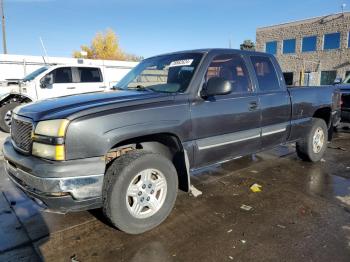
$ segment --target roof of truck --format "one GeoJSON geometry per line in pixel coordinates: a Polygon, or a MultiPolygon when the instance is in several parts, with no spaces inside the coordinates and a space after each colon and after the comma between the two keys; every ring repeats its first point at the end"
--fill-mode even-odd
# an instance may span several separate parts
{"type": "Polygon", "coordinates": [[[227,48],[204,48],[202,49],[197,49],[178,51],[167,53],[165,53],[158,55],[152,57],[167,55],[172,54],[191,53],[221,53],[226,52],[230,53],[232,52],[245,54],[264,55],[269,56],[271,55],[263,52],[251,51],[227,48]]]}

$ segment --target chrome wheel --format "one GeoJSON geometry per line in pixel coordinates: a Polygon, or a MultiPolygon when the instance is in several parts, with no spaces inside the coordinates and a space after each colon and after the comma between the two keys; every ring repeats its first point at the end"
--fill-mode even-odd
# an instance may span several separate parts
{"type": "Polygon", "coordinates": [[[163,206],[166,197],[167,191],[167,183],[164,175],[159,171],[155,169],[146,169],[137,174],[132,180],[128,187],[126,194],[126,202],[128,210],[132,216],[139,219],[151,217],[153,215],[163,206]]]}
{"type": "Polygon", "coordinates": [[[10,127],[11,125],[12,114],[12,110],[8,110],[10,111],[7,111],[4,117],[4,122],[5,120],[6,125],[10,127]]]}
{"type": "Polygon", "coordinates": [[[316,153],[320,153],[324,145],[325,141],[325,136],[324,132],[322,128],[318,127],[315,132],[313,138],[313,152],[316,153]]]}

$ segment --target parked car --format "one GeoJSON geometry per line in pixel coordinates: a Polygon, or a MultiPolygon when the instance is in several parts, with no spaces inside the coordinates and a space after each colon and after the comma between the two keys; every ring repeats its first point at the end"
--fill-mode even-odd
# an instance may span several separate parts
{"type": "Polygon", "coordinates": [[[342,103],[341,108],[341,121],[345,123],[350,123],[350,75],[347,77],[346,77],[344,81],[341,81],[341,79],[336,79],[335,84],[337,89],[338,88],[340,90],[342,103]]]}
{"type": "Polygon", "coordinates": [[[332,86],[320,87],[286,88],[281,70],[274,56],[263,53],[224,49],[204,49],[166,54],[146,59],[127,74],[116,86],[119,91],[79,95],[47,100],[16,108],[14,112],[11,136],[4,142],[3,151],[8,175],[15,184],[39,203],[53,210],[68,212],[102,207],[105,215],[116,228],[131,234],[138,234],[154,228],[167,218],[173,207],[176,199],[178,188],[185,191],[191,191],[190,173],[202,168],[235,158],[273,148],[281,144],[296,143],[297,156],[306,161],[316,162],[322,158],[327,147],[328,133],[333,124],[339,123],[340,95],[332,86]]]}
{"type": "Polygon", "coordinates": [[[38,69],[17,82],[17,84],[13,81],[8,81],[6,85],[0,88],[0,128],[2,131],[9,132],[11,123],[11,118],[12,110],[19,105],[24,103],[33,102],[39,100],[64,96],[75,94],[92,92],[103,91],[108,87],[108,83],[104,82],[104,78],[100,67],[93,66],[73,65],[75,66],[63,65],[58,65],[54,66],[45,66],[38,69]]]}

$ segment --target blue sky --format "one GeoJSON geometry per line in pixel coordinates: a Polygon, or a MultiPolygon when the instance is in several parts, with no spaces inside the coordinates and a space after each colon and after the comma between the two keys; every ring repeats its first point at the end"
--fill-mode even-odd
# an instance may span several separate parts
{"type": "Polygon", "coordinates": [[[231,37],[233,47],[238,48],[240,43],[245,39],[255,39],[255,31],[257,27],[339,12],[342,2],[347,4],[346,10],[350,10],[350,0],[294,0],[290,1],[276,0],[246,0],[242,1],[228,0],[123,0],[4,0],[7,23],[7,38],[8,54],[43,55],[39,37],[43,38],[49,56],[71,56],[73,50],[78,50],[81,44],[89,44],[96,33],[111,27],[118,35],[121,47],[125,51],[146,57],[157,54],[177,50],[211,47],[227,47],[231,37]]]}

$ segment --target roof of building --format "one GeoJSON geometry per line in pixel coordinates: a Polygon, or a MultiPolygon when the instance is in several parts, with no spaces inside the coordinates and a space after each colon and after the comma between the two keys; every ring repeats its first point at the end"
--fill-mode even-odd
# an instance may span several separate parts
{"type": "Polygon", "coordinates": [[[350,12],[339,12],[341,13],[336,13],[320,16],[309,18],[304,19],[300,20],[291,21],[273,25],[264,26],[257,28],[257,31],[262,30],[279,27],[284,27],[301,24],[314,22],[318,20],[323,20],[326,22],[329,20],[340,17],[350,17],[350,12]]]}

